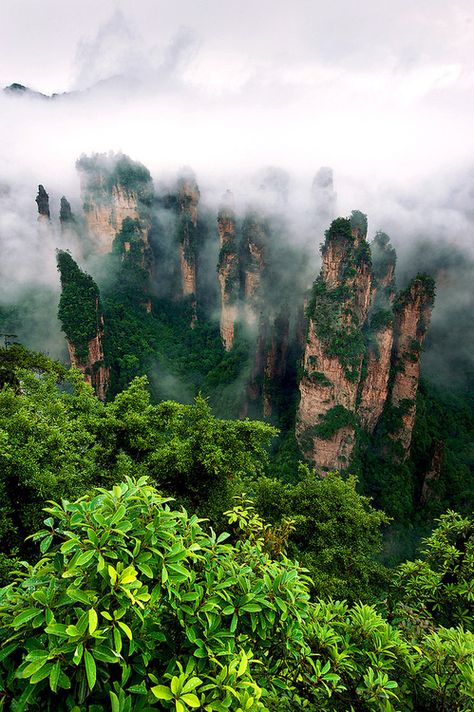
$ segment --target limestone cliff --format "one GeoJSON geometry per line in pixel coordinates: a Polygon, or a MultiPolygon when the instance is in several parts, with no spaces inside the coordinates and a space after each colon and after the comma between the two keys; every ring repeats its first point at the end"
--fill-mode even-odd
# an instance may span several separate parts
{"type": "Polygon", "coordinates": [[[421,351],[429,323],[434,301],[434,279],[425,275],[418,275],[397,297],[394,304],[395,320],[393,362],[393,381],[390,397],[390,414],[395,426],[391,430],[391,437],[397,444],[398,459],[403,461],[409,454],[416,411],[416,396],[419,382],[421,351]]]}
{"type": "Polygon", "coordinates": [[[59,305],[58,315],[66,338],[71,364],[82,371],[87,382],[91,384],[98,398],[105,399],[110,379],[109,368],[105,365],[103,348],[104,320],[101,308],[99,292],[97,286],[91,277],[80,269],[69,253],[58,251],[57,256],[57,261],[62,290],[59,305]]]}
{"type": "Polygon", "coordinates": [[[386,234],[378,232],[371,244],[372,266],[372,286],[370,319],[367,331],[367,348],[364,365],[365,376],[360,386],[358,412],[362,427],[370,433],[373,433],[382,414],[387,399],[393,340],[393,318],[392,305],[395,294],[395,275],[396,254],[386,234]]]}
{"type": "Polygon", "coordinates": [[[242,228],[243,242],[243,293],[245,317],[248,325],[253,326],[257,325],[262,307],[263,296],[261,286],[265,278],[266,266],[266,254],[269,248],[270,232],[268,223],[264,216],[257,210],[251,210],[245,217],[242,228]]]}
{"type": "Polygon", "coordinates": [[[43,185],[38,185],[38,192],[37,196],[35,200],[37,204],[38,210],[38,221],[45,221],[49,222],[50,218],[49,196],[45,189],[43,185]]]}
{"type": "Polygon", "coordinates": [[[62,196],[60,202],[60,222],[62,230],[66,229],[72,225],[75,225],[75,219],[72,212],[70,203],[65,196],[62,196]]]}
{"type": "Polygon", "coordinates": [[[217,272],[220,289],[220,332],[224,348],[228,351],[232,348],[234,341],[234,333],[238,312],[239,284],[239,252],[236,233],[236,224],[232,194],[228,190],[219,211],[217,220],[220,249],[217,272]]]}
{"type": "Polygon", "coordinates": [[[337,219],[332,223],[323,246],[321,274],[314,284],[312,296],[307,308],[308,325],[306,343],[303,358],[303,375],[299,384],[300,400],[297,415],[296,435],[305,456],[321,469],[343,469],[347,466],[355,443],[356,423],[356,404],[365,347],[363,333],[363,327],[367,319],[371,294],[371,265],[370,250],[366,240],[366,217],[357,211],[348,219],[337,219]]]}
{"type": "Polygon", "coordinates": [[[94,250],[102,254],[111,252],[115,238],[122,228],[123,221],[128,218],[139,223],[143,243],[147,248],[151,229],[151,207],[153,199],[153,186],[150,174],[144,166],[123,155],[113,156],[102,154],[96,154],[90,157],[83,156],[76,164],[80,176],[83,205],[87,230],[94,250]]]}
{"type": "Polygon", "coordinates": [[[178,204],[178,235],[181,277],[181,290],[184,297],[197,294],[197,271],[198,249],[197,241],[198,235],[198,212],[200,192],[193,172],[188,172],[179,178],[177,194],[178,204]]]}
{"type": "Polygon", "coordinates": [[[381,320],[381,324],[371,323],[371,339],[368,346],[365,363],[365,377],[361,385],[359,402],[357,411],[361,424],[369,433],[373,433],[382,414],[387,398],[393,340],[393,319],[391,313],[387,314],[386,321],[381,320]]]}

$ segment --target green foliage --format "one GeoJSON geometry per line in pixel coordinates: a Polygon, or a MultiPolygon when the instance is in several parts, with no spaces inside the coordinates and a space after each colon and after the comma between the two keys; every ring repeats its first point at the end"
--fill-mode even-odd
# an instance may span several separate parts
{"type": "Polygon", "coordinates": [[[340,429],[347,426],[355,428],[357,427],[357,420],[354,412],[348,410],[342,406],[337,405],[326,412],[321,418],[315,429],[315,435],[324,439],[329,439],[340,429]]]}
{"type": "Polygon", "coordinates": [[[398,294],[394,306],[394,311],[397,312],[404,308],[407,305],[413,303],[413,299],[420,295],[421,295],[424,303],[430,306],[433,306],[435,295],[435,280],[430,275],[418,273],[406,288],[398,294]]]}
{"type": "Polygon", "coordinates": [[[351,228],[351,220],[346,218],[338,218],[333,220],[328,230],[326,230],[325,235],[326,241],[325,245],[327,246],[328,242],[334,239],[343,238],[351,241],[353,240],[351,228]]]}
{"type": "Polygon", "coordinates": [[[410,609],[410,617],[405,617],[406,621],[418,620],[431,628],[435,625],[455,626],[460,625],[474,633],[474,517],[464,517],[451,511],[441,516],[438,522],[438,526],[424,542],[421,559],[403,564],[399,569],[396,581],[395,595],[399,603],[399,610],[403,615],[410,609]]]}
{"type": "Polygon", "coordinates": [[[376,283],[381,279],[385,277],[389,269],[395,267],[397,258],[395,249],[391,246],[389,235],[378,230],[371,245],[372,261],[373,276],[376,283]]]}
{"type": "Polygon", "coordinates": [[[349,292],[345,285],[329,290],[320,276],[313,285],[312,295],[307,308],[307,316],[310,321],[309,328],[314,328],[315,333],[321,341],[325,352],[329,357],[337,357],[343,367],[346,378],[351,381],[357,380],[359,376],[361,360],[365,348],[364,337],[358,325],[348,322],[347,315],[349,292]]]}
{"type": "MultiPolygon", "coordinates": [[[[0,549],[7,556],[12,549],[21,547],[24,537],[36,528],[41,520],[41,506],[47,498],[75,497],[84,492],[99,476],[96,460],[94,430],[103,408],[78,372],[71,371],[62,383],[62,390],[58,389],[56,369],[51,365],[51,373],[40,376],[38,372],[15,370],[15,388],[4,388],[0,393],[0,549]]],[[[29,550],[22,548],[23,555],[29,550]]]]}
{"type": "Polygon", "coordinates": [[[392,311],[389,309],[378,309],[370,315],[370,331],[375,333],[389,327],[393,325],[393,320],[394,316],[392,311]]]}
{"type": "Polygon", "coordinates": [[[315,595],[346,598],[350,600],[373,599],[386,583],[387,571],[375,560],[382,547],[381,526],[389,521],[384,513],[373,508],[369,499],[360,495],[356,490],[357,480],[352,476],[345,480],[338,474],[330,473],[321,479],[305,467],[300,466],[300,480],[296,485],[286,484],[265,478],[256,483],[256,506],[265,518],[277,523],[290,518],[294,521],[294,529],[289,538],[289,555],[298,559],[311,573],[315,595]]]}
{"type": "Polygon", "coordinates": [[[219,519],[246,478],[253,478],[262,473],[267,461],[267,448],[276,430],[262,422],[219,420],[214,418],[206,401],[201,397],[188,406],[169,401],[152,406],[145,378],[136,380],[112,402],[105,405],[98,401],[77,371],[71,371],[58,384],[56,371],[52,368],[52,374],[14,370],[15,384],[0,391],[0,480],[0,552],[8,555],[15,546],[23,556],[29,555],[30,549],[22,546],[22,540],[38,526],[42,501],[53,498],[70,498],[85,493],[93,484],[113,482],[134,469],[146,472],[169,493],[219,519]]]}
{"type": "Polygon", "coordinates": [[[101,317],[98,288],[91,276],[81,270],[68,252],[57,251],[57,263],[60,274],[62,291],[59,303],[58,315],[64,332],[69,342],[73,344],[78,358],[83,359],[88,356],[88,343],[98,332],[101,328],[100,321],[101,317]]]}
{"type": "Polygon", "coordinates": [[[0,388],[6,385],[12,386],[18,389],[20,382],[17,373],[18,369],[26,369],[40,373],[51,373],[62,379],[68,370],[61,364],[52,360],[43,354],[30,351],[21,345],[15,343],[8,347],[0,348],[0,388]]]}
{"type": "MultiPolygon", "coordinates": [[[[367,234],[367,230],[368,224],[367,219],[367,215],[358,210],[352,210],[350,218],[350,224],[352,229],[357,229],[362,237],[365,237],[367,234]]],[[[370,249],[369,254],[370,256],[370,249]]]]}
{"type": "Polygon", "coordinates": [[[103,488],[75,502],[49,503],[43,529],[34,535],[42,554],[37,564],[17,573],[15,581],[0,591],[0,700],[12,710],[74,710],[78,712],[103,709],[131,712],[164,708],[182,712],[199,707],[211,712],[304,709],[339,712],[355,709],[368,712],[434,712],[441,709],[465,712],[474,700],[474,635],[459,628],[417,633],[391,625],[370,606],[336,601],[310,603],[305,572],[282,554],[266,553],[268,526],[243,502],[227,514],[241,535],[234,544],[227,543],[228,535],[205,530],[199,517],[170,509],[169,502],[143,479],[128,479],[108,491],[103,488]]]}
{"type": "Polygon", "coordinates": [[[3,700],[28,700],[29,709],[91,709],[91,704],[125,710],[147,710],[158,702],[168,702],[179,712],[201,706],[217,712],[222,709],[265,709],[260,701],[262,684],[274,692],[287,685],[286,679],[302,656],[312,656],[301,634],[310,609],[305,579],[297,566],[287,560],[273,561],[256,542],[242,541],[233,546],[225,543],[226,536],[205,532],[198,517],[169,509],[168,501],[143,480],[127,482],[73,503],[50,504],[44,528],[33,537],[40,542],[43,556],[36,566],[17,576],[17,582],[0,592],[3,700]]]}
{"type": "MultiPolygon", "coordinates": [[[[132,160],[124,154],[103,154],[95,153],[90,156],[82,155],[76,163],[77,168],[86,178],[86,189],[92,199],[99,204],[110,201],[113,187],[119,187],[126,191],[135,193],[139,202],[146,208],[150,208],[152,204],[154,191],[151,176],[147,168],[140,163],[132,160]]],[[[87,211],[89,206],[87,196],[84,209],[87,211]]]]}

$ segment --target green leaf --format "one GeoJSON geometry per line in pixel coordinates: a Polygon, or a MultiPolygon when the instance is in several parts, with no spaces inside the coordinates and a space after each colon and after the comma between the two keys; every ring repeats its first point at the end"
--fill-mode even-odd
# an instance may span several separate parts
{"type": "Polygon", "coordinates": [[[77,559],[75,563],[75,566],[79,567],[83,566],[89,562],[94,556],[96,552],[93,550],[89,550],[80,555],[77,559]]]}
{"type": "Polygon", "coordinates": [[[48,677],[53,667],[53,663],[47,663],[30,677],[30,684],[34,685],[40,682],[48,677]]]}
{"type": "Polygon", "coordinates": [[[61,671],[60,662],[58,659],[54,664],[51,670],[49,677],[50,687],[53,692],[56,692],[61,671]]]}
{"type": "Polygon", "coordinates": [[[169,688],[163,685],[158,685],[151,688],[151,692],[159,699],[167,700],[171,700],[175,697],[169,688]]]}
{"type": "Polygon", "coordinates": [[[121,621],[119,621],[118,624],[120,628],[124,631],[130,641],[134,637],[132,636],[132,632],[128,625],[124,623],[121,621]]]}
{"type": "Polygon", "coordinates": [[[200,707],[200,701],[198,697],[194,694],[191,693],[182,695],[181,700],[191,707],[194,708],[200,707]]]}
{"type": "Polygon", "coordinates": [[[68,627],[67,625],[55,623],[50,625],[45,628],[45,632],[52,635],[57,635],[57,636],[66,638],[70,636],[67,631],[68,627]]]}
{"type": "Polygon", "coordinates": [[[74,549],[75,548],[79,546],[79,540],[75,538],[67,541],[62,544],[60,548],[61,553],[68,553],[74,549]]]}
{"type": "Polygon", "coordinates": [[[94,633],[97,628],[98,624],[98,617],[96,612],[92,607],[88,612],[88,623],[90,636],[94,633]]]}
{"type": "Polygon", "coordinates": [[[109,692],[111,702],[111,706],[112,712],[120,712],[120,705],[119,700],[116,694],[112,691],[109,692]]]}
{"type": "Polygon", "coordinates": [[[22,626],[25,623],[29,621],[35,617],[41,610],[37,608],[30,608],[15,616],[11,625],[15,628],[22,626]]]}
{"type": "Polygon", "coordinates": [[[238,677],[242,676],[246,671],[248,666],[248,659],[246,654],[245,651],[242,651],[241,659],[239,665],[238,669],[237,674],[238,677]]]}
{"type": "Polygon", "coordinates": [[[96,680],[96,664],[94,658],[88,650],[84,650],[84,659],[88,684],[91,690],[94,688],[96,680]]]}
{"type": "Polygon", "coordinates": [[[74,601],[78,601],[90,606],[90,600],[87,594],[80,590],[70,586],[66,591],[67,595],[74,601]]]}
{"type": "Polygon", "coordinates": [[[30,663],[23,669],[22,676],[23,678],[27,678],[31,676],[43,667],[47,662],[47,657],[43,657],[30,663]]]}
{"type": "Polygon", "coordinates": [[[52,543],[53,537],[52,535],[49,535],[42,540],[40,546],[40,550],[42,554],[46,553],[52,543]]]}
{"type": "Polygon", "coordinates": [[[190,692],[202,684],[202,680],[200,678],[196,677],[192,677],[187,681],[183,687],[182,692],[186,693],[190,692]]]}

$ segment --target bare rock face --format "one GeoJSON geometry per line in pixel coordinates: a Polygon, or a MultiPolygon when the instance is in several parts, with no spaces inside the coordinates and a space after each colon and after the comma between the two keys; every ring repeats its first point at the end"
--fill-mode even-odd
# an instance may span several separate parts
{"type": "Polygon", "coordinates": [[[321,470],[347,466],[355,441],[356,406],[364,349],[362,329],[367,319],[371,292],[370,250],[365,238],[366,228],[365,216],[354,212],[350,220],[342,219],[335,220],[326,234],[326,240],[322,251],[323,259],[320,276],[314,284],[312,297],[307,307],[308,327],[303,360],[303,376],[299,384],[300,400],[297,416],[296,436],[304,453],[321,470]]]}
{"type": "Polygon", "coordinates": [[[373,433],[382,414],[387,397],[393,339],[393,324],[391,320],[374,331],[373,340],[369,345],[366,357],[366,375],[360,393],[360,399],[357,411],[361,424],[369,433],[373,433]]]}
{"type": "Polygon", "coordinates": [[[235,324],[238,316],[239,278],[239,258],[236,231],[236,224],[232,194],[227,191],[218,214],[217,224],[220,243],[220,251],[217,271],[220,290],[221,311],[220,320],[220,332],[224,348],[228,351],[232,348],[234,341],[235,324]]]}
{"type": "Polygon", "coordinates": [[[104,254],[111,252],[115,237],[120,232],[124,220],[128,218],[140,222],[143,243],[147,246],[151,227],[150,209],[153,198],[153,186],[150,174],[145,167],[123,155],[113,156],[102,154],[96,154],[90,157],[83,156],[76,164],[80,175],[83,204],[86,224],[93,247],[97,253],[104,254]]]}
{"type": "Polygon", "coordinates": [[[60,222],[62,228],[75,222],[74,216],[73,216],[70,203],[65,196],[62,196],[60,202],[60,222]]]}
{"type": "Polygon", "coordinates": [[[371,309],[368,332],[368,341],[365,359],[365,377],[360,386],[359,397],[358,414],[362,427],[372,435],[381,417],[388,394],[388,390],[393,342],[393,326],[394,318],[392,308],[393,301],[395,294],[395,284],[394,279],[396,259],[396,254],[386,234],[379,231],[371,244],[372,264],[372,280],[371,309]]]}
{"type": "Polygon", "coordinates": [[[185,175],[181,176],[178,182],[178,209],[179,213],[178,222],[179,242],[182,296],[197,295],[197,238],[198,210],[200,194],[194,175],[190,172],[185,175]]]}
{"type": "Polygon", "coordinates": [[[245,317],[249,325],[257,325],[262,306],[261,284],[265,276],[266,263],[264,254],[268,248],[270,238],[268,225],[264,217],[258,212],[254,210],[247,214],[242,227],[244,258],[243,285],[245,317]]]}
{"type": "Polygon", "coordinates": [[[434,279],[425,275],[418,275],[396,298],[394,309],[395,313],[395,328],[393,362],[393,384],[390,397],[392,408],[400,420],[400,425],[392,432],[391,437],[400,447],[400,460],[405,460],[409,453],[416,412],[416,396],[418,387],[420,371],[421,348],[428,328],[434,301],[434,279]]]}
{"type": "Polygon", "coordinates": [[[48,221],[49,223],[50,218],[49,197],[43,185],[38,185],[38,192],[37,196],[35,200],[37,204],[38,208],[38,221],[48,221]]]}
{"type": "MultiPolygon", "coordinates": [[[[102,344],[104,321],[101,315],[98,318],[98,327],[96,335],[90,339],[87,345],[87,356],[79,356],[76,347],[67,339],[67,345],[70,358],[71,366],[78,368],[84,375],[85,380],[92,386],[97,397],[101,400],[105,400],[108,388],[110,384],[110,369],[104,365],[104,354],[102,344]]],[[[99,303],[96,308],[99,310],[99,303]]]]}

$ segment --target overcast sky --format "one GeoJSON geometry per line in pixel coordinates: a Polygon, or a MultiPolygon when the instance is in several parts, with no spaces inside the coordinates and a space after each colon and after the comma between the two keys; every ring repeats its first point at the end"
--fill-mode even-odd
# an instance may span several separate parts
{"type": "Polygon", "coordinates": [[[30,169],[53,183],[82,151],[122,150],[145,162],[155,173],[190,163],[197,171],[222,174],[274,163],[302,175],[309,175],[326,163],[351,180],[410,182],[416,178],[470,164],[474,155],[474,3],[470,0],[104,0],[0,0],[0,83],[20,82],[44,93],[82,91],[81,99],[44,102],[0,99],[1,137],[10,137],[0,155],[0,171],[30,169]]]}

